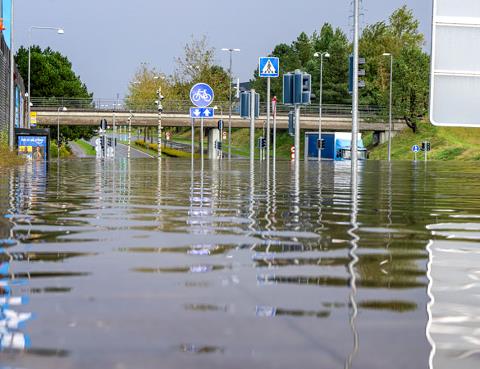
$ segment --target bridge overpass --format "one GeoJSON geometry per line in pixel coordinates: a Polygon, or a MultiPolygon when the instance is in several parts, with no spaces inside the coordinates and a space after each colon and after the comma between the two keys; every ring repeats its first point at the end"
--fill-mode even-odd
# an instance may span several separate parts
{"type": "MultiPolygon", "coordinates": [[[[117,126],[127,126],[130,116],[132,126],[143,127],[156,127],[158,123],[158,112],[151,108],[152,104],[139,106],[129,110],[121,103],[116,103],[109,100],[78,100],[66,99],[58,100],[44,99],[33,99],[32,111],[37,113],[37,124],[43,126],[56,125],[59,118],[62,125],[87,125],[98,126],[101,119],[106,119],[110,126],[114,119],[117,126]],[[67,107],[67,111],[58,111],[58,107],[67,107]]],[[[323,109],[322,130],[327,131],[351,131],[351,107],[347,105],[324,105],[323,109]]],[[[162,117],[162,127],[190,127],[192,123],[188,113],[191,103],[187,101],[165,102],[162,117]]],[[[385,112],[379,108],[365,107],[360,107],[360,122],[359,127],[360,131],[372,131],[381,133],[389,130],[385,112]]],[[[317,130],[319,119],[319,106],[310,105],[301,109],[301,126],[303,130],[317,130]]],[[[228,119],[228,103],[219,103],[215,119],[207,119],[203,121],[206,128],[216,128],[218,120],[222,119],[227,126],[228,119]]],[[[288,129],[288,115],[289,107],[278,105],[277,129],[282,130],[288,129]]],[[[250,124],[249,120],[242,119],[235,112],[232,116],[232,128],[249,128],[250,124]]],[[[256,128],[264,128],[267,118],[265,113],[256,120],[256,128]]],[[[394,123],[394,131],[400,131],[406,128],[406,124],[402,121],[396,119],[394,123]]],[[[262,105],[261,113],[267,110],[262,105]]]]}

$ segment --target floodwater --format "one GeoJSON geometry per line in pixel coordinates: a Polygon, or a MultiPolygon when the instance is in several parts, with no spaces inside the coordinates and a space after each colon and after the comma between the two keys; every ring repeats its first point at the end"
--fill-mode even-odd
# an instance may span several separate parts
{"type": "Polygon", "coordinates": [[[279,368],[360,368],[369,369],[476,368],[480,367],[480,168],[474,164],[365,162],[360,165],[358,177],[352,181],[349,163],[324,162],[320,172],[318,162],[302,163],[296,172],[290,162],[279,162],[274,169],[256,161],[253,171],[249,161],[205,162],[203,168],[198,161],[168,159],[139,159],[103,162],[91,158],[49,163],[32,163],[0,174],[0,368],[25,369],[64,368],[114,369],[187,368],[279,368]]]}

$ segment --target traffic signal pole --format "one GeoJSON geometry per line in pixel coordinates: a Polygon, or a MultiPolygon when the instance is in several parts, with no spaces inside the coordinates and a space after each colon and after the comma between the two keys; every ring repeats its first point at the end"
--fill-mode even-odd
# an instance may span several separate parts
{"type": "Polygon", "coordinates": [[[300,110],[301,106],[297,103],[295,106],[295,120],[296,118],[295,127],[295,138],[294,142],[295,150],[295,163],[298,169],[300,160],[299,161],[300,155],[300,110]]]}
{"type": "Polygon", "coordinates": [[[250,148],[250,159],[252,163],[254,160],[255,138],[255,126],[256,98],[255,90],[253,89],[252,88],[250,95],[250,148]]]}

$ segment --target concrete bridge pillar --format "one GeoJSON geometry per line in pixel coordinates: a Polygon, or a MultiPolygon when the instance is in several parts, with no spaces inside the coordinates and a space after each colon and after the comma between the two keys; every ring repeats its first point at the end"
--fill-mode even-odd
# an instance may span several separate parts
{"type": "Polygon", "coordinates": [[[215,143],[220,141],[220,133],[219,129],[215,128],[212,128],[208,130],[208,158],[211,159],[219,159],[220,157],[219,151],[215,148],[215,143]]]}
{"type": "Polygon", "coordinates": [[[374,146],[380,145],[386,143],[388,138],[388,133],[384,131],[375,131],[373,134],[373,142],[374,146]]]}

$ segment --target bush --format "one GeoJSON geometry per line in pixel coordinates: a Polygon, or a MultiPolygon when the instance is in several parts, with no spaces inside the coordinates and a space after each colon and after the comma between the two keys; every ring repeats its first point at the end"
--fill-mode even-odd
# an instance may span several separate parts
{"type": "MultiPolygon", "coordinates": [[[[72,152],[70,147],[66,144],[62,144],[60,147],[60,157],[65,158],[72,156],[72,152]]],[[[52,141],[51,140],[50,147],[50,159],[56,158],[58,155],[58,148],[56,142],[52,141]]]]}

